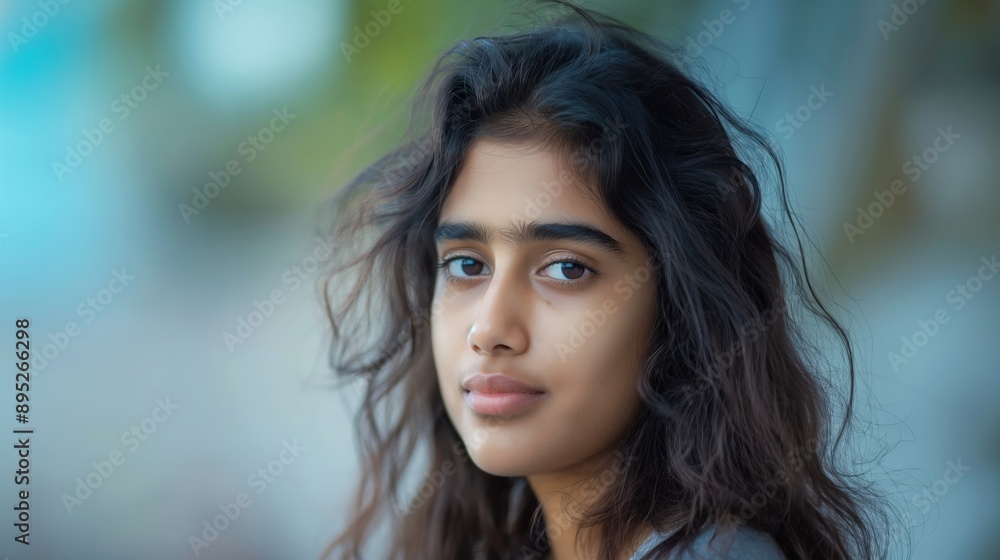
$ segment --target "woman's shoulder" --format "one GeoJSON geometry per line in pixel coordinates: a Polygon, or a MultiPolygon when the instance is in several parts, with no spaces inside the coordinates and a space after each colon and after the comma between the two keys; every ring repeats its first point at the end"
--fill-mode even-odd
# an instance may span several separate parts
{"type": "MultiPolygon", "coordinates": [[[[671,555],[678,560],[787,560],[776,541],[767,533],[745,526],[741,526],[731,532],[717,533],[714,526],[703,531],[695,540],[690,549],[680,556],[671,555]]],[[[631,560],[640,560],[642,556],[668,537],[671,532],[654,531],[634,554],[631,560]]]]}

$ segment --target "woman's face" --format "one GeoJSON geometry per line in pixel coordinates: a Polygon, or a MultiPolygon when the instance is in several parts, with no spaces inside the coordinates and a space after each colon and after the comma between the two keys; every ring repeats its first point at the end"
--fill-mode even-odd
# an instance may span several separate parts
{"type": "Polygon", "coordinates": [[[436,234],[437,257],[447,264],[438,271],[431,317],[433,355],[445,409],[477,466],[498,476],[525,476],[570,468],[607,455],[634,418],[640,404],[636,382],[652,323],[655,301],[655,277],[642,244],[604,209],[596,192],[578,181],[551,151],[479,139],[473,146],[443,206],[436,234]],[[480,381],[505,375],[528,387],[468,385],[478,372],[480,381]]]}

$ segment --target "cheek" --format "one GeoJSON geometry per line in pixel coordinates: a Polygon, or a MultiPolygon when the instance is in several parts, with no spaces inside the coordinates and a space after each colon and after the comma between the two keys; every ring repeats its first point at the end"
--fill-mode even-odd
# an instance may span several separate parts
{"type": "Polygon", "coordinates": [[[431,317],[430,333],[433,358],[439,381],[445,377],[457,358],[455,336],[453,332],[453,327],[446,314],[438,314],[431,317]]]}
{"type": "Polygon", "coordinates": [[[468,326],[463,326],[464,316],[458,302],[448,304],[436,304],[432,309],[430,321],[430,332],[432,355],[439,385],[442,391],[442,397],[449,409],[453,409],[459,402],[461,395],[456,390],[459,382],[460,368],[463,367],[462,358],[467,351],[467,342],[468,326]]]}
{"type": "Polygon", "coordinates": [[[648,320],[643,315],[644,310],[639,301],[619,301],[614,306],[604,307],[602,302],[571,314],[571,318],[562,315],[552,331],[558,334],[550,344],[556,348],[555,371],[559,372],[558,379],[554,379],[554,391],[573,401],[576,408],[573,415],[585,420],[588,415],[607,417],[620,415],[635,409],[639,401],[636,384],[642,363],[644,347],[641,343],[648,335],[648,320]]]}
{"type": "Polygon", "coordinates": [[[439,280],[436,285],[429,309],[430,330],[431,342],[435,360],[446,357],[448,347],[453,344],[453,334],[455,322],[455,305],[446,300],[447,292],[446,286],[439,280]]]}

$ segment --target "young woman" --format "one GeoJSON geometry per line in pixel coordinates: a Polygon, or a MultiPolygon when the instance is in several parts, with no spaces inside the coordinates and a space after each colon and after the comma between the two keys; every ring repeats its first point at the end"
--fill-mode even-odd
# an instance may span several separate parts
{"type": "Polygon", "coordinates": [[[791,219],[780,160],[768,141],[686,74],[671,48],[612,18],[560,3],[561,18],[518,34],[461,41],[443,55],[416,101],[411,139],[361,173],[336,199],[334,242],[346,252],[327,278],[326,303],[333,329],[333,365],[338,374],[367,381],[358,422],[364,468],[352,521],[323,556],[355,560],[382,528],[390,558],[430,560],[504,559],[803,558],[870,558],[886,554],[877,524],[885,521],[878,497],[837,469],[833,460],[850,416],[855,383],[852,364],[845,422],[833,430],[829,400],[804,353],[794,314],[805,308],[828,323],[845,345],[849,365],[853,360],[848,335],[817,299],[794,254],[784,249],[762,216],[761,162],[774,165],[783,215],[791,219]],[[416,484],[403,484],[416,468],[416,484]]]}

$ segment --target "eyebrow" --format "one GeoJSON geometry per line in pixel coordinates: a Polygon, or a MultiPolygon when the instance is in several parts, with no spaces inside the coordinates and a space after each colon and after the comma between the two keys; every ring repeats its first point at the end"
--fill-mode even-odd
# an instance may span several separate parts
{"type": "Polygon", "coordinates": [[[625,256],[622,244],[609,235],[589,225],[581,223],[552,223],[532,222],[522,223],[497,230],[478,221],[458,221],[456,222],[442,222],[435,230],[434,239],[437,244],[449,240],[472,241],[488,245],[498,236],[513,245],[519,246],[542,241],[571,241],[593,246],[618,256],[625,256]]]}

